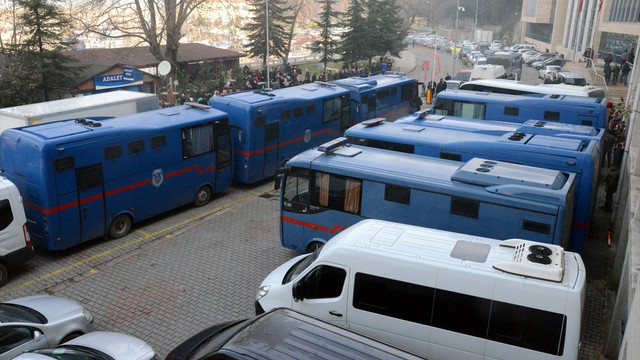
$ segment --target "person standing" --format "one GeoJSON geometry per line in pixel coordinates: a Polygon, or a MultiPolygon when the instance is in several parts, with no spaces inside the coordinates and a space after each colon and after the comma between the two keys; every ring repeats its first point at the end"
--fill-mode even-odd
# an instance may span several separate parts
{"type": "Polygon", "coordinates": [[[605,203],[599,209],[606,212],[612,212],[612,207],[613,195],[617,190],[620,173],[616,164],[614,163],[609,166],[609,172],[605,178],[605,203]]]}
{"type": "Polygon", "coordinates": [[[605,67],[608,66],[610,66],[613,60],[611,53],[608,53],[604,60],[605,67]]]}
{"type": "Polygon", "coordinates": [[[612,70],[609,64],[605,64],[604,69],[604,76],[605,82],[608,86],[610,84],[610,80],[612,72],[612,70]]]}
{"type": "Polygon", "coordinates": [[[612,85],[617,85],[619,75],[620,71],[620,67],[616,63],[615,65],[612,70],[612,85]]]}
{"type": "Polygon", "coordinates": [[[452,78],[449,73],[446,73],[446,75],[444,79],[444,80],[448,80],[447,81],[452,79],[452,78]]]}
{"type": "Polygon", "coordinates": [[[623,84],[623,85],[627,86],[627,82],[629,73],[631,69],[630,68],[629,62],[625,62],[622,66],[620,80],[623,84]]]}
{"type": "Polygon", "coordinates": [[[436,95],[441,92],[445,90],[447,86],[445,80],[441,78],[439,82],[436,86],[436,90],[435,91],[436,95]]]}

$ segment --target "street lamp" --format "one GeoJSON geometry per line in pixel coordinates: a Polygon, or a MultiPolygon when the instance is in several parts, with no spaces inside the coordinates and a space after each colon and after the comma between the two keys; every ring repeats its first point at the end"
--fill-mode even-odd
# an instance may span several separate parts
{"type": "Polygon", "coordinates": [[[266,14],[266,88],[270,88],[270,75],[269,56],[269,15],[268,0],[265,0],[266,14]]]}
{"type": "Polygon", "coordinates": [[[453,67],[453,76],[455,76],[456,72],[456,66],[458,54],[457,39],[458,41],[458,26],[459,12],[461,11],[465,12],[465,8],[460,6],[460,0],[457,0],[456,20],[455,23],[455,33],[453,51],[454,56],[453,67]]]}

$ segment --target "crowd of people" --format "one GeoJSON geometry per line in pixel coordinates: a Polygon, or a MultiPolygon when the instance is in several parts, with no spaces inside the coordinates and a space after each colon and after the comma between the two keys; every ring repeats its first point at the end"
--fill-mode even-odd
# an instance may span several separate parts
{"type": "Polygon", "coordinates": [[[599,208],[606,212],[611,212],[612,208],[613,194],[617,191],[620,173],[626,142],[626,125],[624,119],[624,114],[619,110],[611,111],[609,118],[609,124],[602,138],[601,166],[610,168],[604,179],[605,187],[605,203],[599,208]]]}
{"type": "Polygon", "coordinates": [[[628,85],[628,77],[630,73],[631,69],[630,63],[631,64],[634,56],[632,52],[625,51],[620,55],[620,59],[618,63],[613,63],[613,56],[609,53],[604,59],[604,69],[603,67],[605,81],[607,85],[617,85],[618,81],[624,85],[628,85]]]}

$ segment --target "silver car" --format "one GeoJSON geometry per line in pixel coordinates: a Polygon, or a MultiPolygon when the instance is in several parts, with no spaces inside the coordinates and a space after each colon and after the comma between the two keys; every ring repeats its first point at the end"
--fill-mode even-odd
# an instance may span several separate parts
{"type": "Polygon", "coordinates": [[[89,332],[93,331],[93,316],[81,306],[75,302],[67,299],[46,295],[35,295],[0,303],[0,360],[6,360],[11,359],[25,351],[52,347],[89,332]]]}
{"type": "Polygon", "coordinates": [[[145,342],[135,337],[121,333],[96,331],[81,336],[54,348],[46,349],[36,350],[19,355],[13,360],[75,360],[79,359],[88,360],[157,360],[158,357],[154,350],[145,342]]]}

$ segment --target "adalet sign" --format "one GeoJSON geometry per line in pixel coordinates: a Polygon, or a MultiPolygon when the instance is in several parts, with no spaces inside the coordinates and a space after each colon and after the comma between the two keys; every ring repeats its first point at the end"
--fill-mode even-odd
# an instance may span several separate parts
{"type": "Polygon", "coordinates": [[[119,74],[112,74],[96,76],[94,78],[94,86],[95,90],[103,90],[107,89],[125,87],[135,85],[139,85],[143,84],[143,76],[142,72],[137,71],[132,67],[123,67],[123,73],[119,74]]]}

